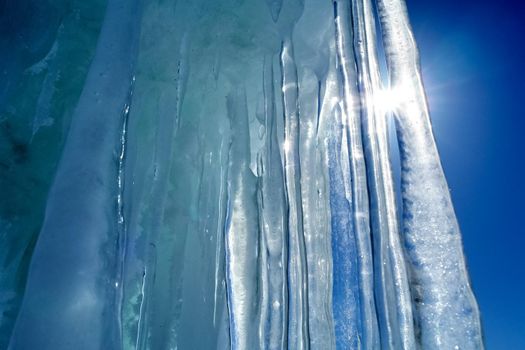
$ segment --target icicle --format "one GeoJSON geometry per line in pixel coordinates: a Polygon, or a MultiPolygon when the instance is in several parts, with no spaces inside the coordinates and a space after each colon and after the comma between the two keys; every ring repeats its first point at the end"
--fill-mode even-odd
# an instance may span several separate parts
{"type": "Polygon", "coordinates": [[[337,84],[335,61],[337,56],[334,35],[333,8],[331,2],[317,1],[305,1],[300,16],[293,28],[293,59],[297,74],[297,89],[298,103],[300,187],[301,193],[303,232],[306,256],[307,274],[308,325],[309,345],[310,349],[335,349],[335,339],[332,300],[332,265],[328,159],[326,155],[326,139],[332,136],[323,124],[330,113],[329,108],[322,109],[324,103],[332,106],[334,101],[339,101],[339,90],[332,86],[337,84]]]}
{"type": "Polygon", "coordinates": [[[393,182],[389,157],[386,117],[387,111],[381,106],[381,84],[377,59],[377,51],[374,13],[370,0],[357,0],[353,2],[354,50],[356,54],[362,110],[365,152],[367,167],[370,196],[372,230],[374,251],[375,289],[382,349],[415,349],[415,343],[412,313],[406,267],[400,242],[393,182]]]}
{"type": "MultiPolygon", "coordinates": [[[[303,71],[303,76],[299,83],[302,87],[300,94],[301,117],[300,152],[301,181],[303,220],[306,252],[306,259],[308,267],[308,296],[310,345],[312,349],[333,349],[335,345],[333,326],[332,299],[332,261],[330,235],[330,217],[328,161],[327,162],[325,139],[332,136],[323,130],[318,133],[321,114],[328,114],[327,109],[321,111],[324,100],[338,101],[337,91],[329,88],[325,89],[325,96],[321,93],[322,86],[317,76],[311,71],[303,71]]],[[[335,58],[331,66],[335,71],[335,58]]],[[[334,83],[330,81],[328,85],[334,83]]]]}
{"type": "Polygon", "coordinates": [[[334,5],[336,28],[336,36],[339,64],[342,78],[343,92],[343,111],[342,122],[345,129],[345,133],[348,138],[347,142],[349,149],[351,181],[353,224],[357,244],[359,275],[361,330],[360,346],[366,349],[379,349],[379,337],[373,287],[373,270],[370,233],[369,206],[366,173],[362,142],[360,115],[358,109],[359,103],[357,87],[357,75],[352,48],[353,34],[349,26],[351,22],[349,1],[334,1],[334,5]]]}
{"type": "Polygon", "coordinates": [[[303,224],[302,201],[300,181],[301,173],[299,159],[299,123],[297,70],[295,65],[292,42],[290,38],[286,38],[282,44],[281,57],[282,85],[285,124],[284,149],[284,162],[285,188],[288,210],[289,253],[288,258],[289,310],[289,323],[288,346],[294,349],[309,349],[307,270],[303,224]]]}
{"type": "Polygon", "coordinates": [[[463,254],[460,232],[433,136],[426,99],[419,68],[419,55],[409,22],[405,4],[403,0],[378,0],[378,10],[383,32],[385,50],[391,81],[391,88],[398,91],[400,99],[396,112],[396,126],[399,140],[402,168],[403,228],[406,252],[411,265],[410,276],[411,289],[414,305],[419,345],[426,349],[483,349],[478,307],[470,287],[463,254]]]}
{"type": "Polygon", "coordinates": [[[359,349],[361,344],[361,303],[359,287],[359,260],[355,233],[352,216],[352,204],[351,189],[349,185],[349,177],[345,174],[349,169],[348,153],[345,144],[344,129],[342,123],[342,114],[339,108],[335,106],[330,126],[331,137],[327,140],[327,154],[329,174],[332,242],[333,276],[333,308],[336,343],[337,349],[359,349]]]}
{"type": "Polygon", "coordinates": [[[228,97],[228,113],[231,121],[232,141],[230,148],[230,163],[228,173],[228,203],[225,238],[226,252],[226,277],[228,301],[230,320],[231,349],[255,349],[258,343],[257,310],[258,298],[257,288],[259,223],[256,192],[256,179],[250,168],[250,151],[247,109],[245,92],[237,91],[228,97]]]}
{"type": "Polygon", "coordinates": [[[263,75],[265,106],[265,142],[260,159],[260,213],[262,237],[261,245],[264,245],[265,249],[261,249],[261,259],[266,259],[261,264],[266,277],[263,285],[267,290],[267,299],[262,303],[267,310],[262,313],[261,324],[261,349],[283,349],[287,347],[287,315],[288,311],[287,288],[287,215],[285,207],[284,178],[277,134],[273,60],[265,59],[263,75]]]}

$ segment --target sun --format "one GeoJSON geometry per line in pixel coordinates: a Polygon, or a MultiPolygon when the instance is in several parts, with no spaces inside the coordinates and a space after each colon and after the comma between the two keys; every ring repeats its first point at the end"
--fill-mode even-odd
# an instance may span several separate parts
{"type": "Polygon", "coordinates": [[[395,113],[400,108],[403,103],[407,101],[409,95],[409,91],[403,84],[398,86],[393,86],[388,88],[384,88],[375,93],[373,99],[373,103],[375,107],[380,111],[384,113],[395,113]]]}

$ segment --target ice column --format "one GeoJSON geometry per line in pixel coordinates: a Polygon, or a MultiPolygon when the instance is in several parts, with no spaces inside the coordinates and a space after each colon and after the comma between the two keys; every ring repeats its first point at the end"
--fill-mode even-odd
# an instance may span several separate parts
{"type": "Polygon", "coordinates": [[[358,77],[361,100],[361,111],[363,119],[364,141],[370,197],[371,223],[374,245],[375,290],[382,349],[413,349],[415,345],[412,310],[406,268],[399,233],[393,181],[389,156],[386,113],[380,101],[382,89],[378,62],[374,13],[371,0],[355,0],[352,7],[354,36],[354,51],[357,59],[358,77]]]}
{"type": "Polygon", "coordinates": [[[256,179],[249,166],[250,162],[250,153],[248,119],[245,91],[236,91],[228,96],[228,112],[230,116],[232,132],[232,142],[230,148],[230,156],[227,211],[225,236],[226,254],[226,275],[230,322],[230,333],[232,349],[252,349],[258,345],[257,308],[258,302],[257,284],[258,278],[258,255],[259,233],[258,212],[256,190],[256,179]]]}
{"type": "Polygon", "coordinates": [[[357,243],[359,296],[360,318],[360,346],[367,349],[377,349],[380,343],[374,294],[373,270],[368,192],[361,126],[361,117],[359,109],[360,100],[357,85],[357,74],[352,46],[354,40],[351,25],[351,1],[334,1],[334,5],[336,28],[336,37],[340,71],[342,83],[342,121],[344,129],[343,139],[347,140],[343,146],[348,148],[348,156],[350,160],[350,168],[351,184],[347,182],[347,186],[351,188],[353,229],[351,234],[355,234],[355,239],[357,243]]]}
{"type": "Polygon", "coordinates": [[[264,64],[263,78],[264,90],[264,109],[265,143],[259,159],[259,205],[260,211],[259,218],[262,235],[261,244],[261,259],[263,286],[267,295],[266,299],[262,301],[261,318],[261,348],[280,349],[287,347],[288,321],[287,255],[287,213],[285,209],[284,177],[277,133],[275,90],[274,83],[274,68],[271,58],[266,58],[264,64]]]}
{"type": "Polygon", "coordinates": [[[288,280],[289,286],[289,347],[296,349],[309,349],[307,273],[306,254],[304,235],[301,187],[300,181],[301,175],[299,156],[299,126],[298,85],[297,70],[294,60],[293,45],[290,38],[286,38],[283,43],[281,54],[282,86],[284,115],[285,120],[284,151],[284,170],[285,190],[288,208],[289,260],[288,280]]]}
{"type": "Polygon", "coordinates": [[[403,233],[410,269],[410,280],[412,297],[415,308],[416,332],[423,349],[478,349],[483,348],[478,308],[470,286],[463,254],[460,231],[432,132],[428,108],[419,68],[419,53],[410,26],[404,0],[378,0],[378,7],[392,88],[398,91],[402,99],[395,113],[402,167],[403,233]]]}

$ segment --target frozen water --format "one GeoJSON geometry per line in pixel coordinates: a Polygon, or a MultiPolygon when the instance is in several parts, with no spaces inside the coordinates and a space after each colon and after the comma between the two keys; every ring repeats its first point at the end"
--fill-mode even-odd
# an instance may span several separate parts
{"type": "Polygon", "coordinates": [[[182,0],[162,1],[146,0],[68,1],[27,1],[27,7],[9,1],[0,15],[1,39],[0,124],[4,136],[0,141],[0,187],[3,196],[0,208],[0,349],[483,349],[478,307],[469,284],[458,225],[432,133],[429,112],[422,83],[417,49],[403,0],[182,0]],[[395,184],[390,146],[397,141],[401,161],[401,185],[395,184]],[[17,22],[27,8],[43,15],[30,18],[22,29],[17,22]],[[380,74],[380,45],[384,46],[388,77],[380,74]],[[389,118],[394,117],[398,140],[390,140],[389,118]],[[402,207],[396,203],[396,189],[401,188],[402,207]],[[387,92],[397,91],[393,102],[387,92]]]}

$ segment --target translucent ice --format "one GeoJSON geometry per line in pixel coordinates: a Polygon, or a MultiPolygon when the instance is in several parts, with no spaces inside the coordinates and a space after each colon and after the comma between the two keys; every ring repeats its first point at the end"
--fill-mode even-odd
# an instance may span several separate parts
{"type": "MultiPolygon", "coordinates": [[[[457,222],[436,147],[420,73],[417,50],[403,0],[263,0],[93,1],[89,12],[82,1],[27,1],[48,17],[30,17],[23,29],[2,13],[1,66],[5,79],[0,80],[0,124],[6,137],[0,140],[0,181],[3,197],[0,208],[0,349],[478,349],[483,347],[478,309],[469,284],[457,222]],[[394,181],[390,145],[398,141],[401,158],[401,187],[394,181]],[[392,110],[387,109],[386,85],[401,97],[392,110]],[[384,46],[389,77],[380,76],[380,45],[384,46]],[[389,119],[393,112],[398,140],[390,140],[389,119]],[[401,188],[402,208],[396,205],[396,188],[401,188]]],[[[6,5],[15,16],[25,9],[10,2],[6,5]]]]}

